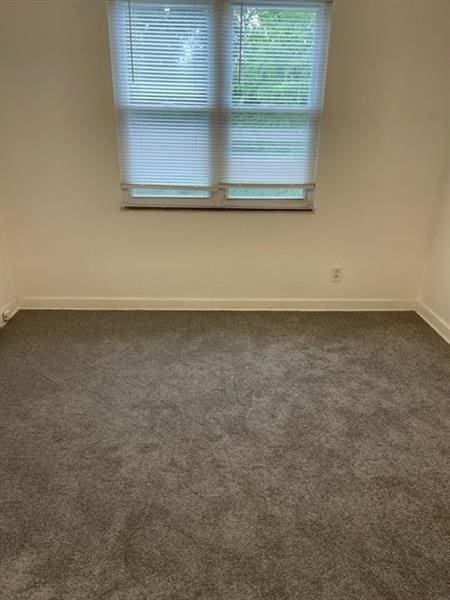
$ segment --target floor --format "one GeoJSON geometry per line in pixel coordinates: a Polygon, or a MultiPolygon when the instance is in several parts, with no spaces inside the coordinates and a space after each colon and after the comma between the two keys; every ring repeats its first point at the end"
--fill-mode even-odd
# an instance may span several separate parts
{"type": "Polygon", "coordinates": [[[20,312],[0,333],[0,599],[11,600],[448,600],[450,596],[450,347],[414,313],[38,312],[20,312]]]}

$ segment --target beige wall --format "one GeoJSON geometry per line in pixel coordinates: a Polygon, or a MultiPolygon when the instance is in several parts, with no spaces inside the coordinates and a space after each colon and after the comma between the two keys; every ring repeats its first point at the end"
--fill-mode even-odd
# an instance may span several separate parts
{"type": "Polygon", "coordinates": [[[450,2],[441,0],[337,0],[332,34],[317,196],[317,214],[119,211],[120,195],[105,8],[104,0],[0,0],[1,78],[2,83],[0,160],[4,163],[8,236],[18,295],[23,298],[49,297],[232,298],[394,298],[413,301],[418,295],[425,260],[427,236],[433,201],[437,197],[444,153],[446,96],[445,73],[448,66],[446,26],[450,2]],[[328,282],[332,264],[344,265],[344,283],[336,285],[328,282]]]}
{"type": "MultiPolygon", "coordinates": [[[[450,342],[450,67],[447,72],[448,95],[447,100],[447,137],[448,141],[447,154],[441,178],[442,184],[430,228],[428,256],[420,299],[420,313],[450,342]]],[[[450,63],[450,13],[447,22],[448,57],[450,63]]]]}
{"type": "Polygon", "coordinates": [[[0,214],[0,327],[3,323],[1,313],[13,303],[14,299],[14,295],[12,279],[9,260],[6,243],[4,225],[2,221],[2,215],[0,214]]]}
{"type": "MultiPolygon", "coordinates": [[[[450,341],[450,172],[447,186],[437,210],[432,231],[432,239],[422,296],[422,301],[427,309],[442,323],[443,332],[450,341]]],[[[434,323],[438,328],[440,323],[434,323]]]]}

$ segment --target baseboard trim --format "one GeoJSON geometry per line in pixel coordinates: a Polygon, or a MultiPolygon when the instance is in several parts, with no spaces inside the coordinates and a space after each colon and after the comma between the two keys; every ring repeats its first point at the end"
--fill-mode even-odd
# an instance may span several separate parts
{"type": "Polygon", "coordinates": [[[396,299],[307,299],[285,298],[266,299],[258,298],[135,298],[131,297],[115,298],[89,297],[25,297],[18,302],[21,309],[87,310],[204,310],[208,311],[221,310],[244,311],[408,311],[415,310],[417,304],[413,301],[396,299]]]}
{"type": "Polygon", "coordinates": [[[18,304],[15,300],[13,302],[6,305],[0,306],[0,327],[2,327],[13,318],[16,313],[18,312],[19,308],[18,304]],[[6,321],[3,317],[4,313],[8,313],[8,317],[6,321]]]}
{"type": "Polygon", "coordinates": [[[416,311],[419,316],[429,325],[450,345],[450,325],[448,324],[427,305],[420,300],[417,304],[416,311]]]}
{"type": "MultiPolygon", "coordinates": [[[[152,298],[120,297],[115,298],[97,297],[25,297],[9,305],[0,308],[0,317],[5,309],[10,311],[10,320],[20,309],[29,310],[128,310],[159,311],[169,310],[194,311],[309,311],[313,312],[338,311],[358,312],[363,311],[414,311],[443,338],[450,345],[450,326],[429,307],[425,303],[399,299],[313,299],[282,298],[276,299],[246,298],[152,298]]],[[[6,323],[0,318],[0,327],[6,323]]]]}

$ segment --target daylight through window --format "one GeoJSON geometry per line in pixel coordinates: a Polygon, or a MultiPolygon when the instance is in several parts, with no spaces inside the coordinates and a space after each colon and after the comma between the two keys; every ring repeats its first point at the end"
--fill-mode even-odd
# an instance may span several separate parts
{"type": "Polygon", "coordinates": [[[110,28],[122,178],[126,206],[311,209],[313,202],[331,6],[329,0],[260,0],[239,2],[211,0],[156,2],[152,0],[110,0],[110,28]]]}

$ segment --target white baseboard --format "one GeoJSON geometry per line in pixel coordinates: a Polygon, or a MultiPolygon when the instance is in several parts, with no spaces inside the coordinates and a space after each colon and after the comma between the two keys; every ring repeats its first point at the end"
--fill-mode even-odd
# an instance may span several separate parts
{"type": "Polygon", "coordinates": [[[406,311],[415,310],[417,304],[413,301],[396,299],[313,299],[279,298],[270,299],[256,298],[135,298],[131,297],[115,298],[89,297],[25,297],[20,300],[19,306],[23,309],[88,310],[208,310],[265,311],[406,311]]]}
{"type": "MultiPolygon", "coordinates": [[[[19,309],[50,310],[137,310],[156,311],[161,310],[210,311],[219,310],[242,311],[398,311],[415,311],[438,333],[450,344],[450,326],[429,307],[421,301],[417,302],[409,300],[395,299],[314,299],[281,298],[275,299],[249,298],[181,298],[90,297],[26,297],[0,309],[0,316],[6,308],[10,311],[12,317],[19,309]]],[[[5,324],[0,317],[0,327],[5,324]]]]}
{"type": "Polygon", "coordinates": [[[0,306],[0,327],[3,327],[6,323],[7,322],[11,320],[18,311],[19,307],[16,301],[13,301],[12,303],[2,306],[0,306]],[[6,311],[8,314],[8,318],[6,321],[3,317],[3,315],[6,311]]]}
{"type": "Polygon", "coordinates": [[[438,334],[442,336],[445,341],[450,344],[450,324],[447,323],[428,306],[420,300],[417,304],[416,311],[438,334]]]}

